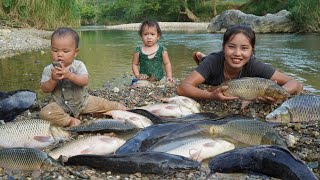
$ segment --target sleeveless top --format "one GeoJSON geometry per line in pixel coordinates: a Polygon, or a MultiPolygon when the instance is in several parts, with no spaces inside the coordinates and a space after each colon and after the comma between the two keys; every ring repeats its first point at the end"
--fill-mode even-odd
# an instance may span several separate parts
{"type": "Polygon", "coordinates": [[[135,52],[138,52],[139,54],[139,70],[140,74],[147,74],[151,79],[151,77],[155,77],[157,81],[161,80],[164,76],[163,65],[163,61],[162,56],[164,51],[166,51],[166,49],[164,46],[160,45],[154,57],[150,59],[149,60],[148,55],[144,54],[142,51],[141,46],[136,47],[135,52]]]}

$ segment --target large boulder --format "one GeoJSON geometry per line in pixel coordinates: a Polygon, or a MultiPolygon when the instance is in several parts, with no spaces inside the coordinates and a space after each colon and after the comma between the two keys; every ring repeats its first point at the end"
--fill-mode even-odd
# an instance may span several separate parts
{"type": "Polygon", "coordinates": [[[208,31],[213,33],[214,32],[223,32],[229,27],[233,25],[246,25],[250,27],[257,33],[287,33],[294,32],[294,23],[289,19],[290,12],[283,10],[275,14],[268,14],[264,16],[258,16],[250,14],[246,14],[238,10],[227,10],[212,19],[208,27],[208,31]]]}

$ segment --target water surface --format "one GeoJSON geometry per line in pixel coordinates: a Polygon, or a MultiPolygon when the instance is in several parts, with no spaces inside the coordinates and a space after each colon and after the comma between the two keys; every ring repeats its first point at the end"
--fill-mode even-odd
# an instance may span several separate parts
{"type": "MultiPolygon", "coordinates": [[[[320,44],[320,34],[257,34],[256,47],[255,55],[259,59],[270,64],[279,70],[293,77],[299,81],[305,84],[305,89],[320,95],[320,44]]],[[[79,30],[80,40],[80,51],[78,59],[83,61],[86,65],[89,72],[90,79],[89,88],[95,89],[104,87],[107,82],[125,75],[132,75],[131,68],[132,53],[137,45],[141,44],[140,38],[137,32],[133,31],[123,31],[96,29],[79,30]]],[[[204,32],[198,32],[194,33],[188,32],[163,32],[163,35],[159,43],[166,45],[173,68],[173,74],[175,78],[185,78],[192,70],[196,66],[191,57],[192,51],[201,51],[205,53],[221,50],[222,38],[222,34],[211,34],[204,32]]],[[[36,91],[42,98],[44,94],[40,92],[39,84],[43,68],[51,62],[49,50],[45,50],[45,55],[38,52],[27,53],[5,59],[0,60],[0,91],[10,91],[18,89],[28,89],[36,91]]],[[[131,76],[129,76],[128,80],[120,83],[127,85],[131,76]]]]}

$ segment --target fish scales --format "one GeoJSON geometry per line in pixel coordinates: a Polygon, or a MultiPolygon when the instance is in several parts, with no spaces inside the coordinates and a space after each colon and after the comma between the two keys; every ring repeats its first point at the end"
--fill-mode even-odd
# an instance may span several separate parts
{"type": "Polygon", "coordinates": [[[52,158],[42,151],[37,149],[29,148],[6,148],[4,149],[0,149],[0,166],[6,169],[13,170],[39,170],[42,168],[46,168],[42,170],[44,170],[54,165],[58,165],[58,163],[52,159],[52,158]]]}
{"type": "Polygon", "coordinates": [[[0,126],[0,146],[6,148],[19,147],[40,148],[44,148],[52,144],[61,141],[59,140],[64,140],[69,139],[70,133],[57,126],[53,125],[49,122],[44,120],[36,119],[26,120],[13,122],[9,122],[5,124],[0,126]]]}
{"type": "Polygon", "coordinates": [[[227,136],[232,138],[240,142],[251,145],[268,144],[275,144],[286,147],[284,140],[276,133],[272,127],[267,124],[267,123],[255,120],[237,120],[235,121],[231,121],[225,124],[221,125],[212,125],[210,128],[210,133],[214,135],[227,136]]]}
{"type": "Polygon", "coordinates": [[[261,78],[251,78],[247,77],[245,78],[229,80],[221,84],[221,86],[228,86],[228,90],[227,88],[223,93],[224,95],[229,96],[235,96],[245,100],[250,100],[263,96],[268,96],[273,98],[277,100],[281,100],[287,98],[288,94],[285,89],[280,86],[273,81],[269,79],[261,78]]]}
{"type": "Polygon", "coordinates": [[[271,122],[284,123],[294,122],[315,121],[320,120],[320,96],[316,95],[311,95],[307,94],[305,95],[298,95],[294,97],[287,100],[272,112],[266,116],[266,121],[271,122]]]}

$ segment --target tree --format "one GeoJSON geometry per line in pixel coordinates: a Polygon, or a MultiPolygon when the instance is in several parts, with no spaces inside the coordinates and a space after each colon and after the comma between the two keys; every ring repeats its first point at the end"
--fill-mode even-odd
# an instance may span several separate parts
{"type": "Polygon", "coordinates": [[[212,0],[213,13],[213,17],[215,17],[217,15],[216,4],[216,0],[212,0]]]}

